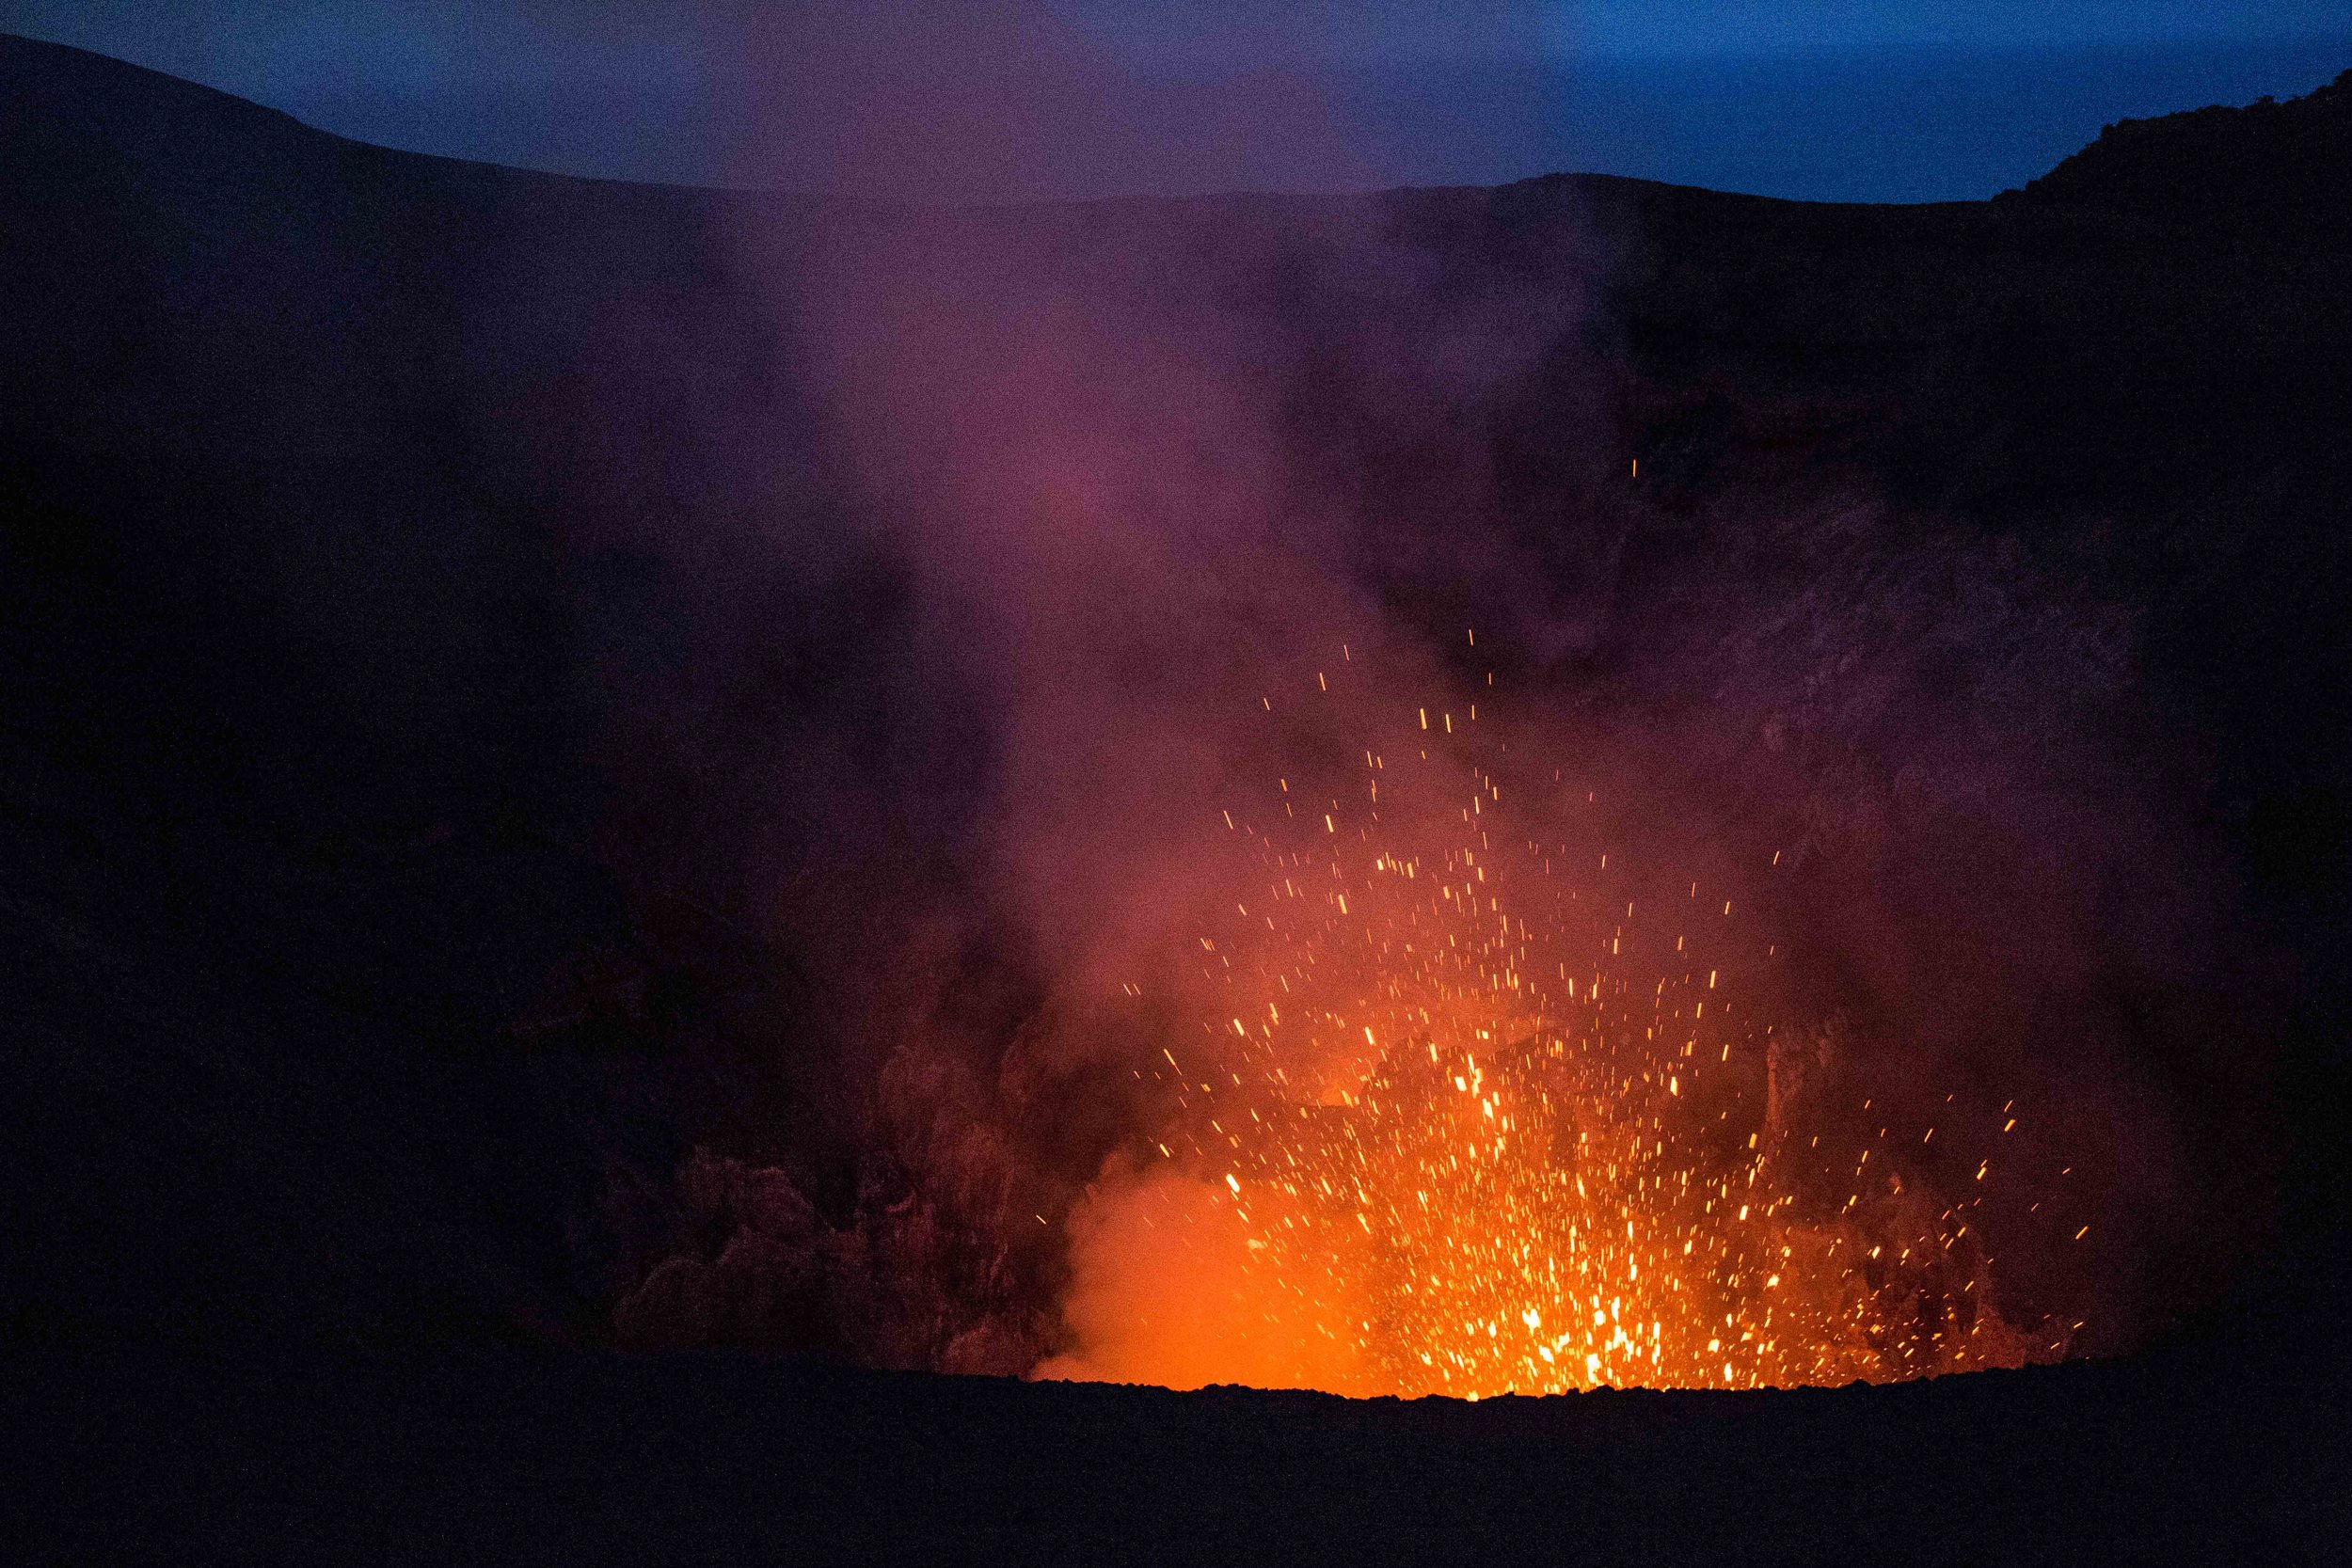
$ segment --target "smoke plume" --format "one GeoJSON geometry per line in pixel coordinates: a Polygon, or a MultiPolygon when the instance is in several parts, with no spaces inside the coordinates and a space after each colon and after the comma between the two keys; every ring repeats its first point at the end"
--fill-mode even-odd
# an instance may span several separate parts
{"type": "MultiPolygon", "coordinates": [[[[821,205],[771,210],[738,238],[767,283],[814,426],[807,461],[839,531],[827,549],[869,575],[882,664],[863,722],[921,736],[883,758],[824,752],[776,802],[803,856],[769,896],[827,998],[828,1082],[854,1190],[813,1205],[821,1178],[698,1154],[680,1193],[700,1236],[622,1305],[624,1337],[828,1347],[873,1361],[1000,1372],[1353,1386],[1359,1352],[1247,1284],[1245,1238],[1210,1166],[1168,1153],[1180,1097],[1212,1088],[1177,1065],[1224,1004],[1200,954],[1267,879],[1237,816],[1339,809],[1337,778],[1414,711],[1509,736],[1484,778],[1525,800],[1530,849],[1593,855],[1581,911],[1668,984],[1705,903],[1749,1034],[1720,1103],[1768,1120],[1792,1202],[1820,1207],[1819,1243],[1957,1225],[1971,1239],[1931,1292],[1971,1293],[1996,1359],[2127,1341],[2163,1313],[2150,1277],[2178,1261],[2193,1192],[2188,1132],[2149,1053],[2229,1051],[2197,999],[2228,989],[2227,880],[2183,831],[2181,754],[2142,718],[2129,611],[1956,521],[1909,515],[1840,475],[1669,494],[1644,483],[1616,409],[1607,297],[1625,268],[1566,184],[1488,191],[1125,201],[997,208],[821,205]],[[1879,1160],[1862,1180],[1798,1156],[1802,1137],[1879,1160]]],[[[1377,800],[1393,843],[1435,843],[1462,803],[1404,784],[1377,800]]]]}

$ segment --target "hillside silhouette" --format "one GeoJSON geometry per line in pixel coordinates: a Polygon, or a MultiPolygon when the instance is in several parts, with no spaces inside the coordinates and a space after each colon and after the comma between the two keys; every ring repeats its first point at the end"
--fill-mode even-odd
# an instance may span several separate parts
{"type": "Polygon", "coordinates": [[[2305,96],[2280,103],[2267,99],[2245,107],[2216,106],[2148,119],[2127,119],[2106,127],[2098,139],[2024,188],[2026,199],[2130,213],[2175,224],[2255,230],[2279,243],[2307,243],[2342,234],[2352,201],[2352,176],[2345,173],[2352,148],[2352,71],[2305,96]]]}

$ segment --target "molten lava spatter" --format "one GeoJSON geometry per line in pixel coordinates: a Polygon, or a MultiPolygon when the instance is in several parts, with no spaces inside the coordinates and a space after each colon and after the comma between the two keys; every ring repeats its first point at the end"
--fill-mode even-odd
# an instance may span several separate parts
{"type": "Polygon", "coordinates": [[[1199,1027],[1168,1042],[1154,1069],[1169,1097],[1169,1121],[1134,1168],[1110,1173],[1073,1225],[1077,1282],[1066,1306],[1079,1348],[1041,1371],[1187,1386],[1222,1381],[1315,1386],[1349,1394],[1486,1396],[1612,1386],[1742,1387],[1883,1380],[2026,1360],[2030,1347],[1994,1314],[1963,1212],[1925,1203],[1888,1164],[1828,1153],[1795,1117],[1794,1068],[1768,1021],[1748,1015],[1727,974],[1758,968],[1727,901],[1692,885],[1676,907],[1644,922],[1582,824],[1589,792],[1519,758],[1468,703],[1458,712],[1412,706],[1343,768],[1303,767],[1227,810],[1214,831],[1248,840],[1258,873],[1214,928],[1197,933],[1185,998],[1199,1027]]]}

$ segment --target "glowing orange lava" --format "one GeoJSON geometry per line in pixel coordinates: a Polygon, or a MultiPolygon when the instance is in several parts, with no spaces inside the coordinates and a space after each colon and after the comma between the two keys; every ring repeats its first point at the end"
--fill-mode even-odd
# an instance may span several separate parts
{"type": "Polygon", "coordinates": [[[1225,813],[1214,831],[1248,841],[1258,875],[1197,942],[1178,1009],[1192,1020],[1160,1053],[1169,1124],[1133,1163],[1109,1171],[1073,1220],[1073,1284],[1064,1307],[1077,1347],[1041,1373],[1189,1386],[1230,1381],[1357,1394],[1488,1396],[1614,1386],[1734,1387],[1878,1381],[2020,1361],[2061,1347],[2027,1341],[1993,1312],[1963,1209],[1937,1207],[1883,1159],[1831,1157],[1797,1124],[1796,1053],[1743,1004],[1733,975],[1762,969],[1727,901],[1692,884],[1683,905],[1640,924],[1601,847],[1581,836],[1586,790],[1520,762],[1467,703],[1457,711],[1413,706],[1343,767],[1301,767],[1225,813]]]}

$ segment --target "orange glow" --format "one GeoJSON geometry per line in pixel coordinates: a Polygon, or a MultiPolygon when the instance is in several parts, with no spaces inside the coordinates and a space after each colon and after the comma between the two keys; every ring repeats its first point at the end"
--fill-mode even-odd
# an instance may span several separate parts
{"type": "Polygon", "coordinates": [[[1771,1028],[1740,993],[1768,949],[1735,922],[1733,899],[1693,886],[1673,931],[1639,925],[1601,846],[1581,838],[1588,788],[1510,761],[1492,715],[1442,728],[1416,699],[1323,773],[1291,758],[1263,795],[1243,791],[1204,831],[1248,841],[1257,873],[1215,927],[1184,933],[1192,966],[1170,989],[1181,1025],[1152,1069],[1167,1098],[1167,1123],[1104,1174],[1070,1221],[1073,1279],[1062,1305],[1073,1347],[1037,1374],[1192,1386],[1228,1382],[1369,1395],[1537,1393],[1608,1386],[1742,1387],[1884,1380],[2026,1360],[2029,1347],[1986,1304],[1965,1224],[1864,1151],[1825,1199],[1819,1134],[1799,1135],[1797,1085],[1772,1083],[1771,1028]],[[1280,807],[1299,796],[1317,806],[1311,823],[1280,807]]]}

